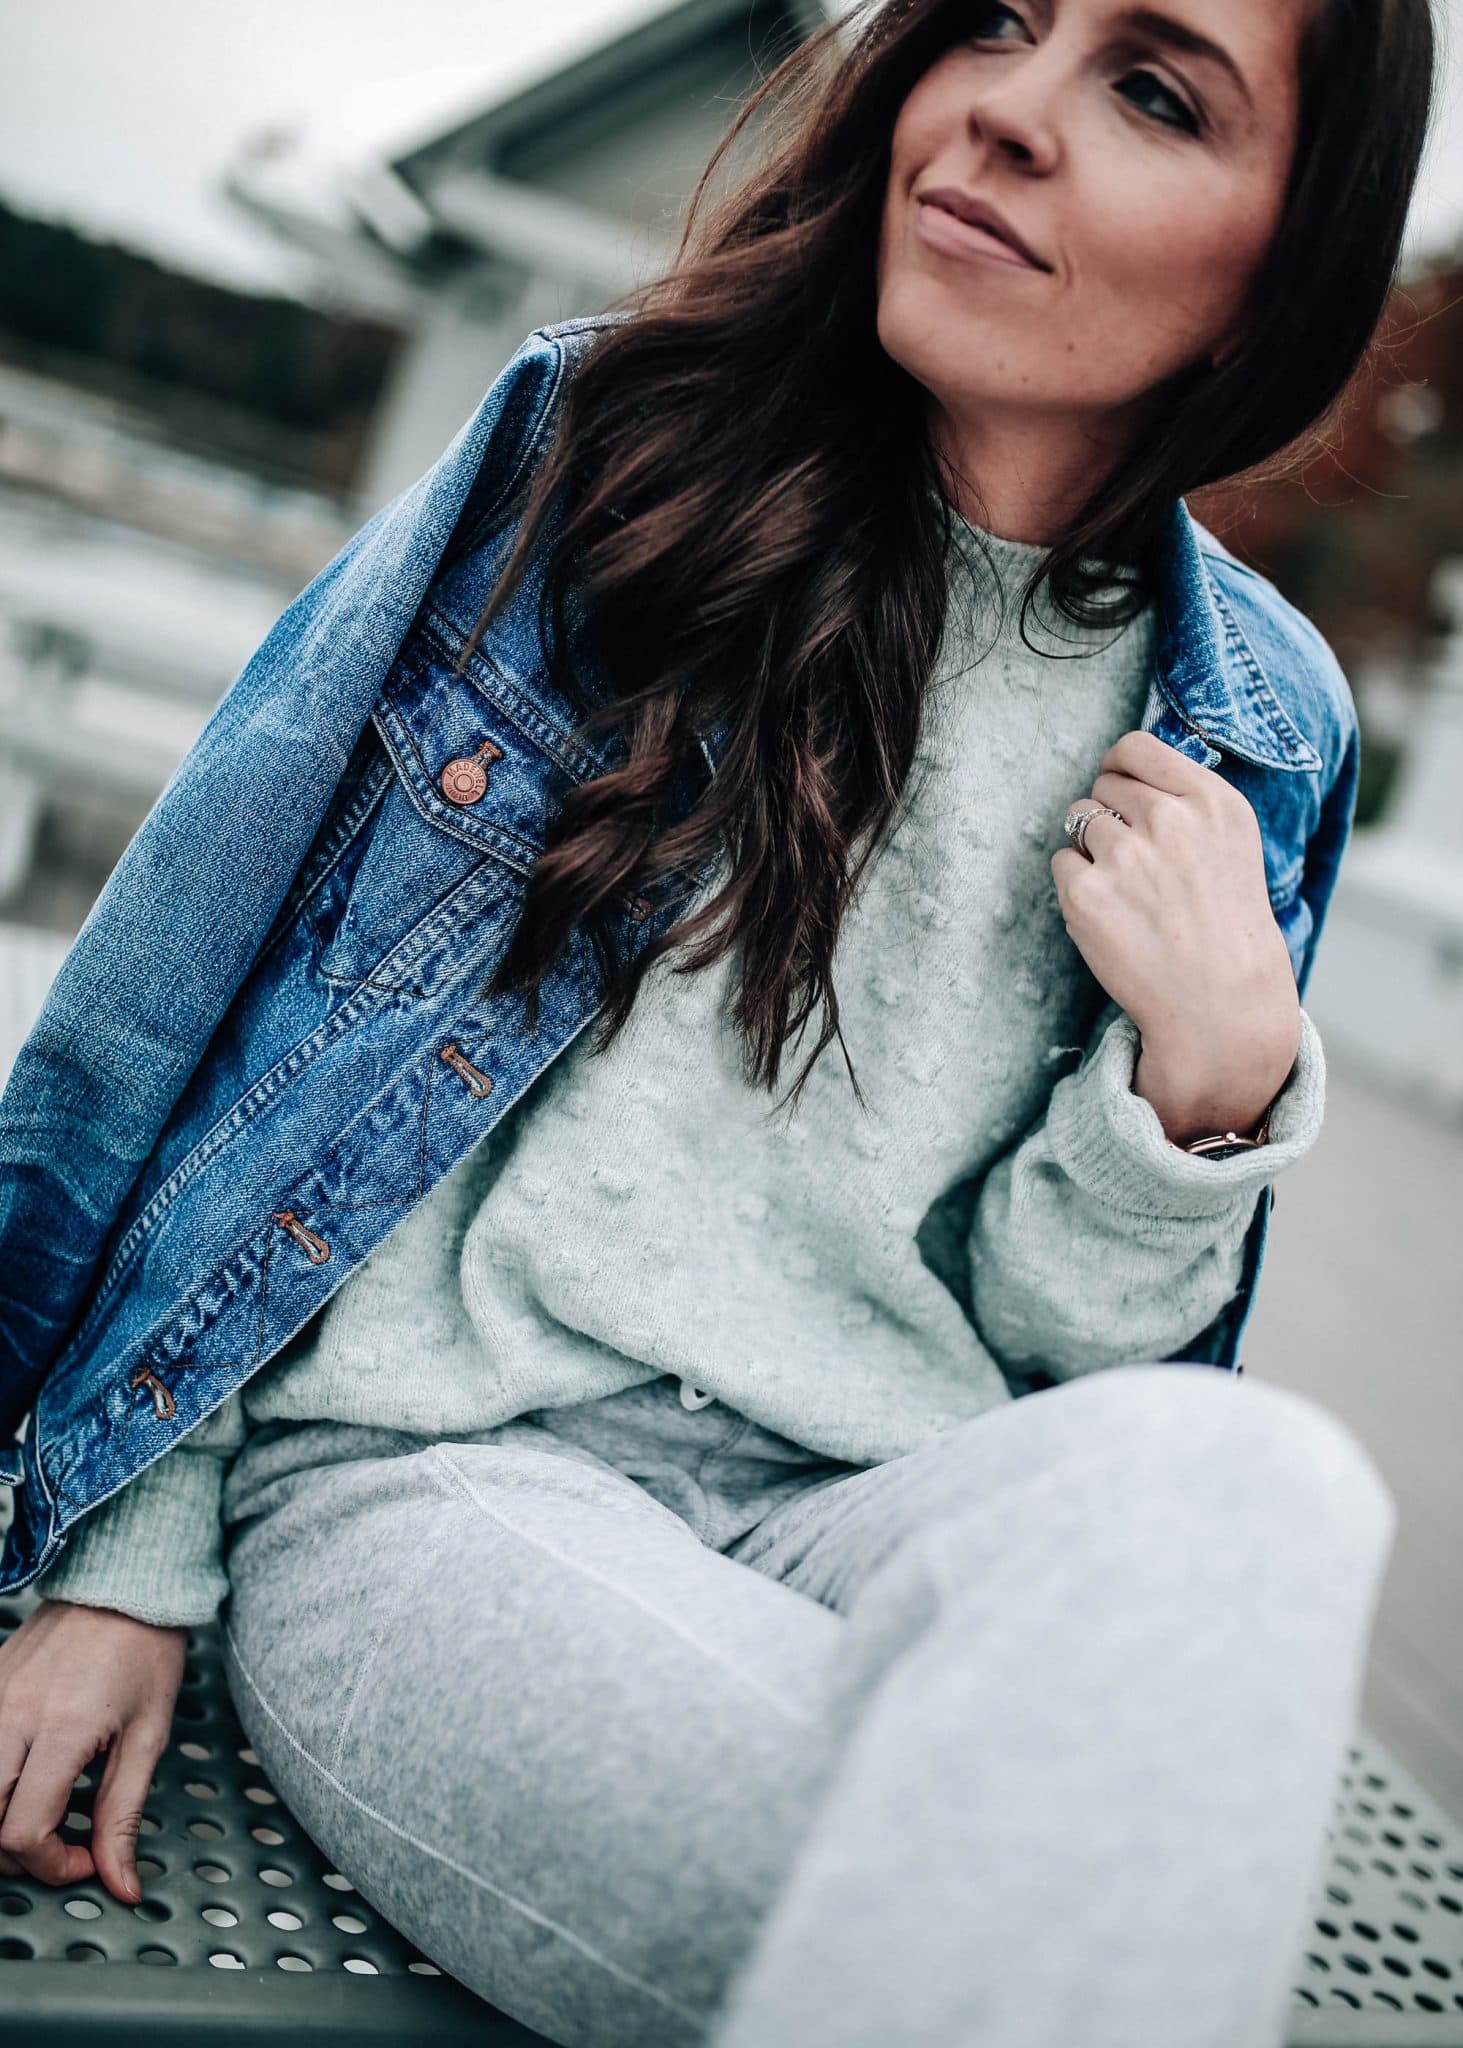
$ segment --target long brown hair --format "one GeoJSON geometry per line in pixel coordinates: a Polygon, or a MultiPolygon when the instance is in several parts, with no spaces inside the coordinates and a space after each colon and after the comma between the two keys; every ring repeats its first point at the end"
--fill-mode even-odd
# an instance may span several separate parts
{"type": "MultiPolygon", "coordinates": [[[[762,81],[724,135],[695,188],[678,252],[667,271],[623,297],[571,379],[550,446],[528,487],[517,532],[474,633],[474,644],[508,600],[537,545],[547,548],[543,639],[557,685],[591,731],[618,731],[624,759],[569,794],[529,878],[519,919],[489,992],[522,991],[533,1024],[539,985],[582,920],[604,980],[595,1051],[604,1051],[628,1018],[644,972],[669,948],[688,947],[675,972],[697,971],[741,943],[735,1012],[748,1080],[775,1088],[784,1047],[821,1003],[824,1025],[788,1099],[794,1103],[823,1048],[841,1031],[831,968],[840,924],[862,874],[899,812],[945,621],[952,493],[927,429],[924,391],[877,342],[875,264],[894,119],[915,81],[969,26],[962,0],[864,0],[852,15],[818,29],[762,81]],[[726,880],[710,900],[626,958],[617,941],[629,892],[722,858],[726,880]],[[570,642],[563,594],[573,584],[587,607],[609,695],[590,704],[562,652],[570,642]],[[702,208],[710,179],[754,113],[765,145],[715,205],[702,208]],[[671,801],[710,728],[726,733],[717,771],[684,817],[671,801]]],[[[1057,608],[1078,623],[1124,623],[1152,595],[1177,495],[1254,468],[1321,421],[1367,353],[1392,283],[1432,104],[1434,33],[1427,0],[1317,0],[1302,45],[1299,137],[1281,224],[1248,298],[1245,341],[1216,369],[1188,371],[1151,394],[1152,422],[1036,567],[1023,592],[1022,618],[1044,576],[1057,608]],[[1115,598],[1105,567],[1131,568],[1115,598]]]]}

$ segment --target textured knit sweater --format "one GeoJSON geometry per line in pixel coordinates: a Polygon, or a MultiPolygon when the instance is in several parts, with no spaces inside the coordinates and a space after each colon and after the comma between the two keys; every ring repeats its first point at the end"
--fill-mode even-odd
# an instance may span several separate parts
{"type": "Polygon", "coordinates": [[[836,1039],[823,1051],[794,1113],[776,1108],[812,1043],[787,1050],[777,1098],[747,1083],[729,1005],[737,954],[688,976],[666,954],[647,975],[628,1023],[606,1052],[592,1056],[589,1026],[339,1289],[311,1328],[164,1455],[80,1521],[38,1591],[175,1625],[211,1620],[227,1590],[219,1506],[228,1463],[251,1427],[271,1418],[338,1419],[451,1438],[671,1374],[819,1454],[862,1464],[884,1461],[1049,1379],[1169,1356],[1208,1324],[1239,1286],[1244,1237],[1262,1187],[1311,1148],[1323,1117],[1324,1057],[1312,1019],[1302,1010],[1299,1055],[1273,1109],[1269,1145],[1217,1162],[1180,1151],[1132,1084],[1141,1043],[1135,1023],[1107,999],[1066,931],[1050,867],[1068,804],[1088,794],[1106,748],[1141,721],[1156,656],[1153,606],[1122,630],[1077,628],[1043,601],[1022,643],[1018,594],[1041,549],[985,534],[1000,582],[961,523],[952,560],[949,617],[906,803],[848,910],[833,961],[843,1035],[865,1102],[859,1107],[836,1039]]]}

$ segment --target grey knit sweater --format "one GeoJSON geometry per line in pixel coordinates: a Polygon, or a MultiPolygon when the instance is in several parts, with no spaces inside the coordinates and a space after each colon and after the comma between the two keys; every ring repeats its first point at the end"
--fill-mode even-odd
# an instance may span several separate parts
{"type": "MultiPolygon", "coordinates": [[[[436,1438],[475,1432],[531,1410],[585,1401],[669,1372],[820,1454],[862,1463],[888,1460],[1028,1389],[1032,1367],[1059,1378],[1170,1355],[1211,1320],[1238,1286],[1244,1237],[1261,1187],[1311,1148],[1323,1117],[1324,1054],[1309,1016],[1264,1149],[1213,1162],[1169,1146],[1154,1108],[1131,1090],[1140,1042],[1131,1018],[1108,1002],[1066,932],[1049,865],[1069,802],[1087,793],[1107,746],[1141,721],[1156,651],[1153,608],[1120,632],[1076,628],[1043,605],[1027,648],[1018,630],[1019,585],[1042,550],[988,535],[1006,602],[963,524],[958,531],[948,625],[905,812],[862,882],[834,958],[845,1042],[866,1101],[859,1109],[836,1039],[823,1053],[793,1117],[745,1082],[728,1006],[736,954],[694,975],[676,975],[673,953],[648,974],[630,1021],[604,1056],[591,1056],[588,1029],[335,1294],[305,1346],[282,1353],[169,1452],[81,1521],[39,1591],[179,1625],[211,1619],[225,1593],[219,1498],[228,1463],[250,1426],[275,1416],[378,1423],[436,1438]]],[[[781,1093],[807,1053],[785,1064],[781,1093]]]]}

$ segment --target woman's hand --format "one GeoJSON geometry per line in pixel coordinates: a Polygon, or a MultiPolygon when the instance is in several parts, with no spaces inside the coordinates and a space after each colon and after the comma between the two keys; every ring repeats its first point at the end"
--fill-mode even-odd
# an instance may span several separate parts
{"type": "Polygon", "coordinates": [[[1175,1143],[1223,1128],[1249,1135],[1290,1074],[1300,1045],[1299,1001],[1288,950],[1270,905],[1258,819],[1245,796],[1214,771],[1193,762],[1152,734],[1137,730],[1123,734],[1106,753],[1090,791],[1074,795],[1071,806],[1083,809],[1087,795],[1123,815],[1095,815],[1084,836],[1089,859],[1068,845],[1050,861],[1067,931],[1100,984],[1138,1026],[1143,1047],[1133,1088],[1152,1103],[1175,1143]]]}
{"type": "Polygon", "coordinates": [[[188,1629],[154,1626],[114,1610],[44,1599],[0,1648],[0,1874],[24,1873],[54,1886],[80,1882],[95,1875],[117,1899],[133,1905],[142,1897],[136,1869],[136,1838],[155,1763],[166,1746],[183,1668],[188,1629]],[[66,1843],[59,1834],[76,1778],[102,1749],[107,1759],[93,1803],[90,1847],[66,1843]]]}

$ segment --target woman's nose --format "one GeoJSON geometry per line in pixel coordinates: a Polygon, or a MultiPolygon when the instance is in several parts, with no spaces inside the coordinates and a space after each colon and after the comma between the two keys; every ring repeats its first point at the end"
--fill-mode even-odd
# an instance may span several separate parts
{"type": "Polygon", "coordinates": [[[990,66],[970,90],[966,123],[972,139],[1031,170],[1049,171],[1061,154],[1060,109],[1061,84],[1053,64],[1043,62],[1044,52],[1035,52],[1015,62],[990,66]]]}

